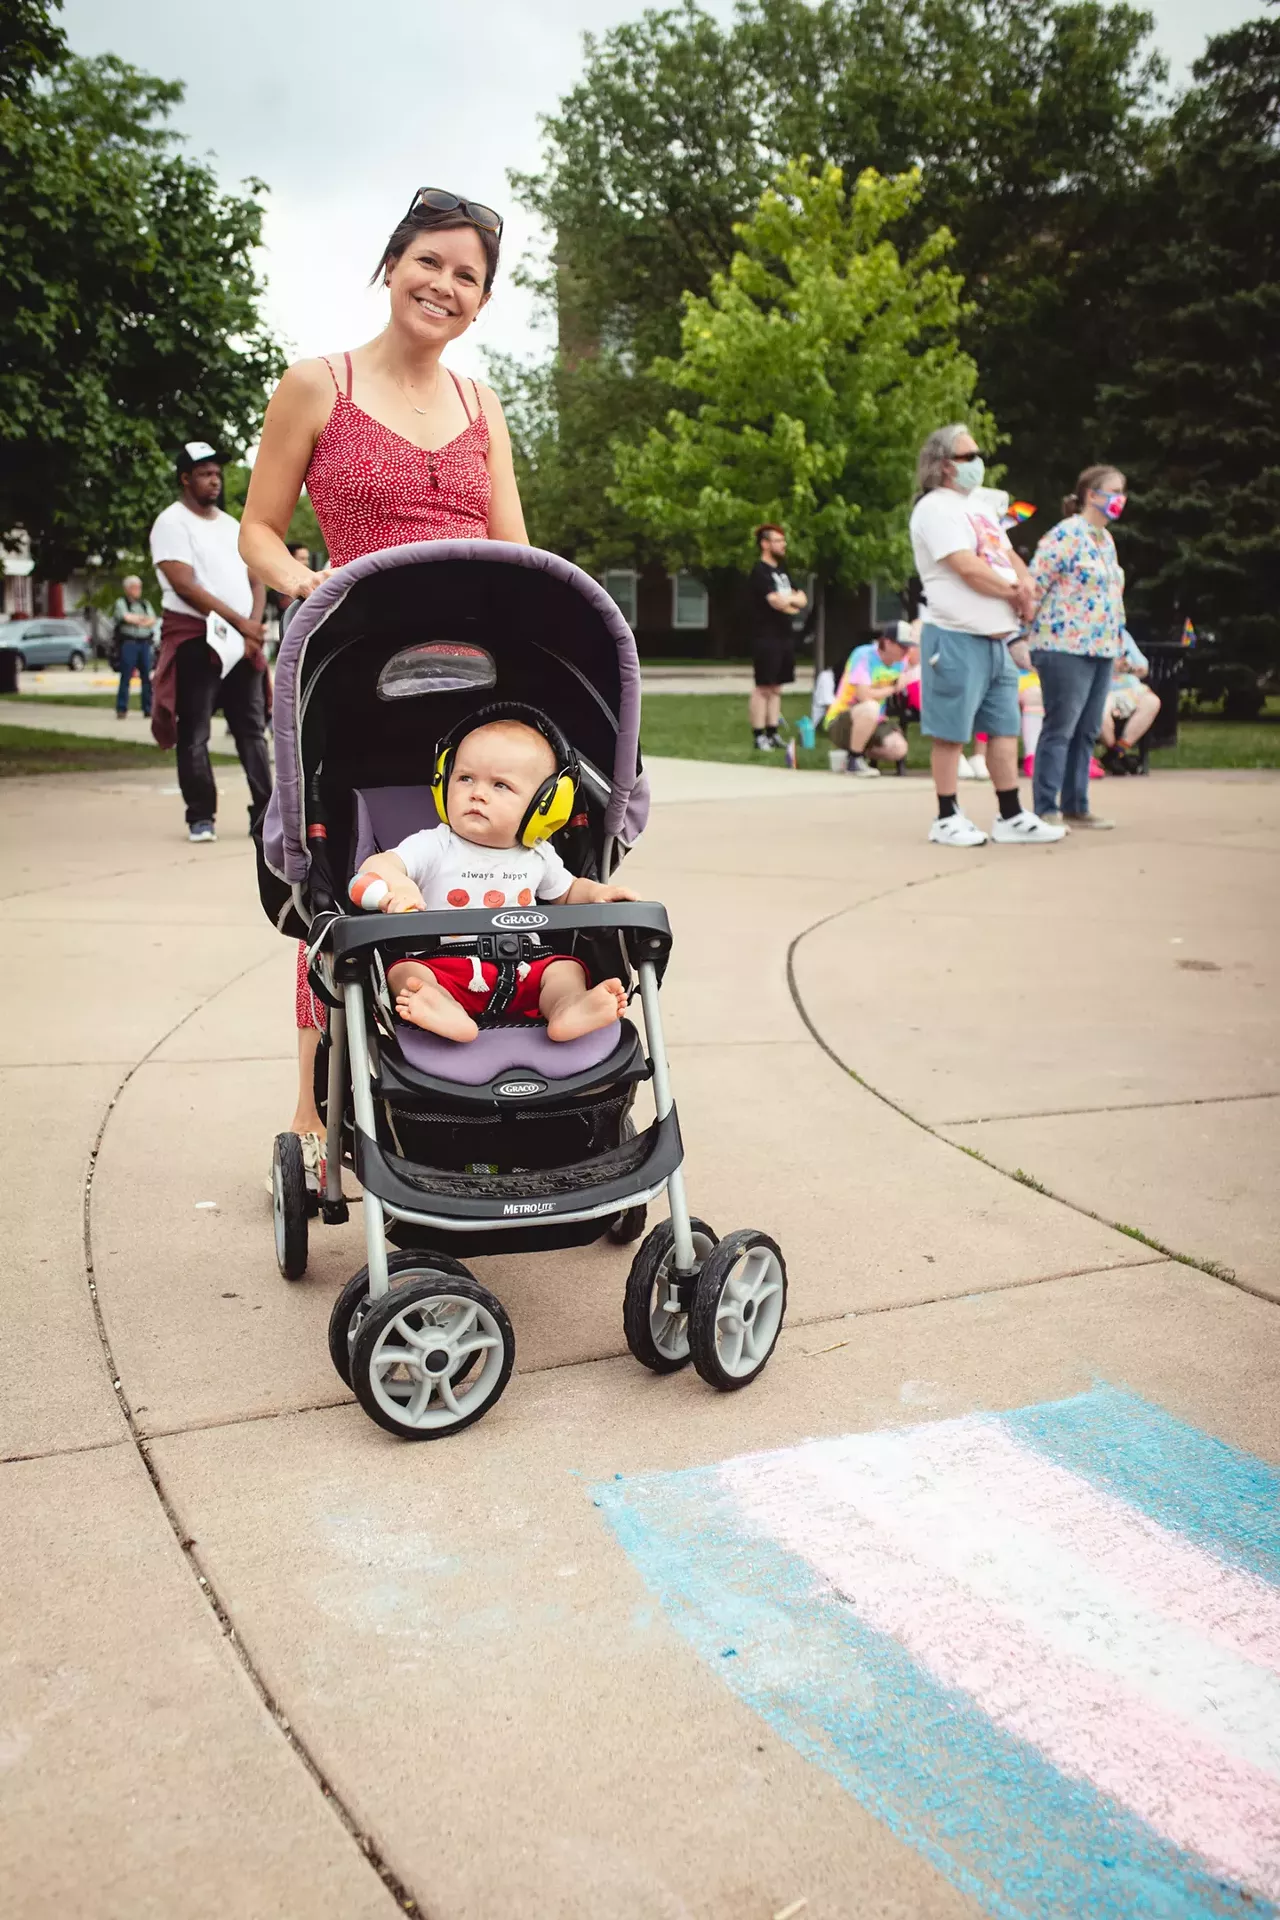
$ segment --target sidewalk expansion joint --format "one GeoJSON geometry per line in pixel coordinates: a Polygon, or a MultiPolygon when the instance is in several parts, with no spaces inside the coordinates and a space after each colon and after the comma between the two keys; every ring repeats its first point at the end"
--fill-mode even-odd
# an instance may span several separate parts
{"type": "Polygon", "coordinates": [[[115,1449],[129,1444],[128,1434],[123,1434],[114,1439],[84,1443],[79,1445],[57,1446],[15,1453],[0,1457],[0,1466],[68,1457],[115,1449]]]}
{"type": "Polygon", "coordinates": [[[1021,1120],[1082,1117],[1101,1114],[1139,1112],[1222,1104],[1233,1104],[1280,1099],[1280,1090],[1264,1090],[1255,1092],[1186,1097],[1146,1101],[1116,1102],[1103,1105],[982,1115],[934,1122],[937,1127],[967,1127],[1021,1120]]]}
{"type": "MultiPolygon", "coordinates": [[[[788,1346],[801,1331],[844,1325],[851,1321],[1000,1296],[1008,1292],[1058,1284],[1113,1273],[1123,1275],[1146,1272],[1150,1267],[1176,1264],[1169,1255],[1153,1254],[1150,1259],[1097,1263],[1058,1272],[1020,1277],[986,1286],[895,1301],[875,1302],[840,1312],[822,1311],[806,1316],[788,1316],[781,1338],[788,1346]]],[[[244,1412],[178,1426],[148,1427],[141,1431],[142,1445],[272,1421],[358,1408],[354,1395],[334,1399],[253,1412],[244,1412]]],[[[546,1362],[539,1366],[514,1369],[513,1380],[538,1380],[542,1375],[622,1363],[630,1373],[635,1362],[626,1346],[609,1351],[546,1362]]],[[[814,1357],[814,1352],[800,1349],[796,1357],[814,1357]]]]}
{"type": "MultiPolygon", "coordinates": [[[[1273,1294],[1240,1278],[1234,1270],[1212,1259],[1174,1250],[1140,1228],[1106,1218],[1095,1210],[1049,1188],[1022,1168],[1003,1167],[976,1149],[951,1138],[867,1080],[840,1055],[821,1032],[804,1003],[796,976],[795,960],[798,949],[811,934],[870,903],[870,899],[846,905],[820,918],[795,936],[787,947],[786,982],[793,1005],[812,1039],[844,1075],[899,1116],[951,1150],[967,1155],[992,1171],[1030,1189],[1053,1202],[1150,1248],[1155,1254],[1202,1273],[1271,1306],[1280,1305],[1273,1294]]],[[[872,898],[884,899],[953,875],[936,874],[911,880],[872,898]]],[[[958,875],[970,870],[956,869],[958,875]]]]}
{"type": "Polygon", "coordinates": [[[365,1832],[326,1776],[259,1671],[209,1573],[204,1566],[170,1498],[160,1472],[150,1453],[152,1438],[140,1427],[115,1360],[99,1297],[92,1234],[92,1194],[99,1156],[113,1113],[132,1079],[182,1026],[222,994],[267,963],[259,960],[245,967],[185,1012],[125,1073],[107,1105],[88,1156],[83,1187],[82,1218],[85,1273],[97,1335],[127,1433],[185,1563],[226,1644],[253,1689],[264,1711],[359,1852],[404,1912],[427,1920],[425,1910],[382,1858],[371,1835],[365,1832]]]}

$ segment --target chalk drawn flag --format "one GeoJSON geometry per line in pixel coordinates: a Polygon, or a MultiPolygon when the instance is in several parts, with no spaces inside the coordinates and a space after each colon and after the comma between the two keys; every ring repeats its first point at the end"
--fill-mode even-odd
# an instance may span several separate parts
{"type": "Polygon", "coordinates": [[[999,1916],[1275,1916],[1280,1910],[1280,1474],[1129,1395],[1105,1387],[1062,1403],[822,1440],[696,1469],[605,1483],[593,1496],[674,1623],[735,1693],[967,1893],[999,1916]]]}

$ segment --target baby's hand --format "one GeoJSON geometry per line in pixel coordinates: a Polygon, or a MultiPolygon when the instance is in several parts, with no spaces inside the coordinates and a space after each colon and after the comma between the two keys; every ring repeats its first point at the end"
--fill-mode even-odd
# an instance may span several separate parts
{"type": "Polygon", "coordinates": [[[420,889],[408,876],[389,881],[390,891],[381,908],[383,913],[401,913],[425,910],[425,901],[420,889]]]}
{"type": "Polygon", "coordinates": [[[629,902],[638,900],[640,896],[633,891],[625,888],[613,885],[598,885],[595,894],[595,898],[598,903],[618,902],[625,901],[629,902]]]}

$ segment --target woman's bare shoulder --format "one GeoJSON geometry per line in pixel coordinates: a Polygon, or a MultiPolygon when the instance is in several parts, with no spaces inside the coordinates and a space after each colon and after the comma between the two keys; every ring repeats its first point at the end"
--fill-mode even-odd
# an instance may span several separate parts
{"type": "Polygon", "coordinates": [[[477,380],[471,380],[481,406],[487,417],[491,419],[500,419],[504,416],[500,400],[492,388],[485,383],[477,380]]]}
{"type": "Polygon", "coordinates": [[[277,392],[286,392],[294,399],[316,399],[330,395],[337,389],[333,366],[341,363],[341,354],[327,356],[319,356],[298,361],[289,366],[281,379],[277,392]]]}

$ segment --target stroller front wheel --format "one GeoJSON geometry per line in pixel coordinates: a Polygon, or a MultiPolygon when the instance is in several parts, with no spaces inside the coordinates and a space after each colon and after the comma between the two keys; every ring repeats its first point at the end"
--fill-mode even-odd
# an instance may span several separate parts
{"type": "MultiPolygon", "coordinates": [[[[635,1358],[656,1373],[670,1373],[686,1365],[691,1357],[687,1310],[670,1305],[670,1287],[674,1257],[674,1240],[670,1220],[660,1222],[644,1240],[631,1264],[624,1300],[624,1329],[629,1349],[635,1358]]],[[[717,1243],[717,1236],[705,1222],[693,1217],[690,1222],[696,1256],[705,1261],[717,1243]]]]}
{"type": "Polygon", "coordinates": [[[296,1281],[305,1274],[308,1258],[308,1222],[309,1206],[302,1143],[296,1134],[289,1132],[276,1136],[272,1158],[272,1202],[275,1249],[280,1272],[286,1280],[296,1281]]]}
{"type": "MultiPolygon", "coordinates": [[[[362,1321],[371,1304],[368,1265],[361,1268],[344,1287],[334,1303],[330,1316],[328,1334],[329,1351],[333,1366],[345,1385],[352,1387],[351,1357],[362,1321]]],[[[388,1256],[388,1275],[393,1290],[411,1276],[426,1279],[443,1276],[462,1279],[474,1285],[479,1284],[469,1269],[449,1254],[403,1250],[388,1256]]],[[[477,1364],[478,1352],[465,1358],[460,1372],[452,1377],[454,1386],[477,1364]]]]}
{"type": "Polygon", "coordinates": [[[351,1354],[351,1384],[364,1410],[384,1429],[405,1439],[428,1440],[462,1430],[486,1414],[504,1391],[514,1365],[515,1341],[509,1320],[498,1298],[475,1281],[425,1275],[393,1287],[363,1315],[351,1354]],[[476,1355],[479,1363],[468,1377],[466,1363],[476,1355]]]}
{"type": "Polygon", "coordinates": [[[780,1249],[770,1237],[754,1229],[733,1231],[717,1244],[702,1266],[689,1319],[689,1341],[695,1369],[706,1382],[725,1392],[748,1385],[763,1369],[774,1351],[785,1313],[787,1288],[786,1269],[780,1249]]]}

